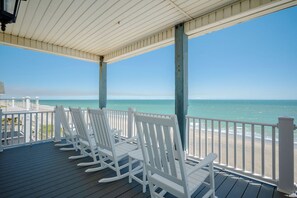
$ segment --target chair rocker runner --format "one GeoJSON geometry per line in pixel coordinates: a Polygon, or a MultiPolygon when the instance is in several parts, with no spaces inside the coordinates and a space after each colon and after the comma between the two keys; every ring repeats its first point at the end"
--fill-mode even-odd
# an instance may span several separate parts
{"type": "MultiPolygon", "coordinates": [[[[119,163],[123,158],[128,157],[128,153],[139,148],[133,141],[135,141],[136,137],[131,138],[117,142],[116,141],[110,127],[107,117],[106,110],[94,109],[88,109],[90,120],[91,125],[93,129],[95,138],[98,148],[99,155],[104,156],[102,159],[101,167],[97,168],[91,168],[86,170],[86,172],[92,172],[100,170],[104,167],[112,169],[116,172],[116,176],[109,178],[104,178],[98,181],[101,183],[106,182],[110,182],[118,180],[128,176],[129,172],[125,173],[121,173],[122,169],[129,166],[128,162],[121,165],[119,163]]],[[[136,162],[135,159],[132,163],[136,162]]]]}
{"type": "Polygon", "coordinates": [[[72,118],[74,123],[75,129],[76,129],[80,147],[80,150],[81,154],[77,156],[72,156],[68,158],[71,159],[78,159],[90,156],[93,160],[92,162],[87,162],[79,163],[78,166],[88,166],[98,164],[101,162],[101,157],[98,153],[98,149],[96,145],[93,133],[89,130],[88,129],[82,113],[80,108],[71,108],[69,107],[72,118]]]}
{"type": "Polygon", "coordinates": [[[213,168],[213,162],[216,158],[216,155],[212,153],[208,155],[205,159],[195,166],[187,164],[185,162],[177,120],[176,116],[174,115],[169,118],[158,118],[137,113],[135,115],[135,120],[144,159],[145,168],[146,168],[151,197],[163,197],[166,192],[168,192],[177,197],[191,197],[191,196],[205,180],[209,175],[210,179],[210,190],[203,197],[215,197],[214,175],[213,168]],[[155,191],[160,188],[162,191],[155,191]]]}
{"type": "Polygon", "coordinates": [[[55,109],[55,116],[58,116],[59,120],[60,118],[60,123],[63,129],[64,136],[65,136],[66,143],[61,143],[55,144],[55,146],[62,147],[68,146],[72,145],[72,147],[60,148],[60,150],[65,151],[73,151],[73,150],[77,151],[79,148],[77,135],[76,131],[74,131],[72,127],[71,129],[67,120],[66,114],[63,106],[56,106],[55,109]]]}

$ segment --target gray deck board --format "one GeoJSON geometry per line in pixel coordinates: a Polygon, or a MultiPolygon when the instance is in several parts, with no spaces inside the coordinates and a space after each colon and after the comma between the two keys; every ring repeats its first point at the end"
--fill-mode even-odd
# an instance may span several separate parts
{"type": "MultiPolygon", "coordinates": [[[[142,186],[136,182],[128,183],[128,177],[111,183],[98,183],[98,180],[107,177],[111,177],[115,175],[114,171],[107,169],[92,173],[86,173],[85,170],[89,167],[78,167],[77,164],[81,162],[90,161],[90,158],[75,160],[68,160],[69,156],[79,154],[74,151],[60,151],[58,147],[54,147],[53,142],[49,142],[30,146],[26,146],[4,150],[0,155],[0,198],[13,197],[13,198],[22,197],[64,197],[78,198],[83,197],[104,197],[108,198],[117,197],[135,197],[137,198],[150,197],[149,187],[146,193],[142,193],[142,186]]],[[[282,194],[276,191],[275,187],[263,184],[253,181],[216,169],[215,174],[216,195],[219,197],[264,197],[273,198],[281,197],[282,194]]],[[[209,188],[204,183],[196,191],[192,197],[202,197],[209,188]]],[[[166,194],[166,198],[175,197],[169,194],[166,194]]],[[[123,163],[128,160],[124,159],[123,163]]]]}
{"type": "Polygon", "coordinates": [[[230,192],[227,197],[228,198],[238,197],[242,197],[248,185],[248,181],[242,178],[238,178],[235,184],[230,192]]]}
{"type": "Polygon", "coordinates": [[[274,190],[275,189],[267,185],[262,185],[259,192],[258,197],[258,198],[273,197],[274,190]]]}
{"type": "Polygon", "coordinates": [[[248,185],[248,186],[243,196],[243,198],[257,197],[260,189],[261,188],[261,184],[260,183],[250,182],[248,185]]]}
{"type": "Polygon", "coordinates": [[[216,190],[216,194],[220,195],[222,197],[228,197],[226,196],[230,193],[238,178],[231,175],[228,175],[226,179],[216,190]]]}

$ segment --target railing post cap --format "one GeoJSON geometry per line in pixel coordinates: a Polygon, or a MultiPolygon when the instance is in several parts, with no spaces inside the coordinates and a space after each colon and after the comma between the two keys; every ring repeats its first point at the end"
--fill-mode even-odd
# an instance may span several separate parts
{"type": "Polygon", "coordinates": [[[129,107],[128,110],[131,111],[136,111],[136,109],[131,107],[129,107]]]}

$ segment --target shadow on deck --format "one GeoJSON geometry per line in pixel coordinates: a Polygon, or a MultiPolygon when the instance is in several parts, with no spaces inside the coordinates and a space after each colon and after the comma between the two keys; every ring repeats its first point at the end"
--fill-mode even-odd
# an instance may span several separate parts
{"type": "MultiPolygon", "coordinates": [[[[61,151],[51,142],[21,147],[6,150],[0,154],[0,197],[31,197],[88,197],[106,197],[110,198],[115,197],[150,197],[148,188],[146,194],[142,193],[142,186],[134,181],[129,184],[127,178],[111,183],[98,183],[99,178],[109,177],[113,176],[114,172],[108,169],[93,173],[84,173],[85,167],[79,167],[76,165],[80,162],[86,161],[89,159],[73,160],[66,159],[71,155],[75,155],[75,151],[61,151]]],[[[267,185],[236,176],[216,169],[215,179],[216,185],[216,195],[219,197],[245,197],[249,198],[256,197],[270,198],[275,197],[280,197],[280,194],[276,191],[275,187],[267,185]]],[[[195,192],[194,197],[202,197],[208,187],[202,186],[195,192]]],[[[171,197],[169,194],[167,197],[171,197]]]]}

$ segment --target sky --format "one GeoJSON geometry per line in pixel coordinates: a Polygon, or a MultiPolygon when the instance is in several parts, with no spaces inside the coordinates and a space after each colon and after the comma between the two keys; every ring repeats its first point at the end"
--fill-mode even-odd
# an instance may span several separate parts
{"type": "MultiPolygon", "coordinates": [[[[189,99],[297,99],[297,6],[211,33],[189,40],[188,58],[189,82],[189,99]]],[[[99,67],[97,63],[78,60],[65,57],[12,47],[0,45],[1,62],[0,67],[0,81],[4,82],[6,93],[2,98],[29,96],[34,98],[38,96],[42,99],[98,99],[99,89],[99,67]]],[[[108,99],[174,99],[175,72],[174,67],[174,44],[166,47],[114,63],[108,64],[107,81],[108,99]]]]}

